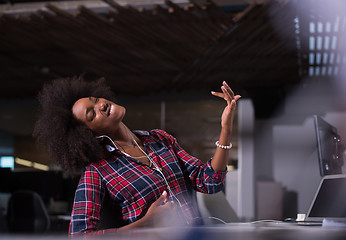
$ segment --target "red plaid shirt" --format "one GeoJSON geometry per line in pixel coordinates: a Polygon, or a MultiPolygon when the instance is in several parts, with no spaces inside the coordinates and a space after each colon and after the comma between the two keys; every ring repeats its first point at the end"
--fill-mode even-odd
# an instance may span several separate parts
{"type": "MultiPolygon", "coordinates": [[[[143,216],[153,202],[159,198],[167,186],[163,177],[159,172],[153,169],[137,160],[125,155],[120,151],[108,145],[107,148],[110,153],[107,158],[87,166],[80,179],[75,195],[70,225],[69,234],[72,235],[83,232],[96,234],[113,231],[117,229],[99,230],[97,224],[100,219],[100,213],[106,192],[121,211],[120,215],[125,225],[134,222],[143,216]]],[[[184,215],[192,219],[198,217],[198,211],[193,207],[193,203],[190,194],[193,189],[205,193],[215,193],[222,190],[226,172],[218,172],[213,170],[209,160],[205,165],[199,160],[191,156],[181,148],[174,137],[161,130],[153,130],[149,132],[145,131],[133,131],[141,140],[145,148],[147,153],[161,169],[169,185],[171,191],[182,205],[184,215]]]]}

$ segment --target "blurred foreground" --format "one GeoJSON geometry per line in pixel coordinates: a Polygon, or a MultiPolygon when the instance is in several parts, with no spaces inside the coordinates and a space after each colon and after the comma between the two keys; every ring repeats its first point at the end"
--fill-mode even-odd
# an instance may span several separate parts
{"type": "MultiPolygon", "coordinates": [[[[213,225],[202,227],[174,227],[154,228],[140,229],[132,231],[115,233],[95,236],[90,235],[86,236],[75,237],[75,239],[115,239],[152,240],[156,239],[173,240],[198,240],[235,239],[269,239],[267,240],[276,239],[284,240],[287,239],[304,239],[324,240],[345,239],[346,233],[346,227],[344,226],[327,227],[323,226],[299,226],[294,223],[287,223],[276,221],[267,222],[266,220],[262,222],[225,224],[219,225],[213,225]]],[[[66,235],[0,235],[1,239],[15,240],[24,239],[52,239],[50,240],[71,239],[66,235]]]]}

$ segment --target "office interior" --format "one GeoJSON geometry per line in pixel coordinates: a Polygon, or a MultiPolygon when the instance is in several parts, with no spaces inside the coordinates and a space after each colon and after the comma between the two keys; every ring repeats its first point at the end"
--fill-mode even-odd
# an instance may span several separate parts
{"type": "MultiPolygon", "coordinates": [[[[213,198],[211,204],[224,204],[225,208],[231,208],[241,221],[274,220],[281,221],[307,212],[321,178],[315,127],[313,116],[318,115],[336,128],[342,142],[346,141],[345,55],[346,5],[342,0],[284,0],[253,1],[249,0],[141,1],[137,0],[123,1],[104,0],[56,1],[9,0],[0,2],[0,74],[1,78],[0,99],[0,192],[2,223],[1,234],[12,234],[6,223],[8,204],[14,192],[21,190],[33,191],[38,194],[49,216],[50,226],[42,232],[67,234],[69,217],[80,172],[70,175],[62,171],[50,158],[42,147],[36,145],[32,132],[38,113],[37,95],[44,83],[56,78],[84,75],[85,79],[91,80],[103,77],[116,93],[118,103],[126,107],[127,112],[124,120],[131,129],[163,129],[177,138],[181,146],[191,154],[205,162],[212,157],[220,129],[220,119],[225,103],[211,95],[209,91],[219,91],[222,81],[227,81],[234,91],[243,97],[238,101],[228,165],[228,172],[224,191],[213,198]]],[[[206,204],[201,204],[200,213],[228,220],[227,211],[213,213],[206,204]]],[[[346,173],[345,164],[340,166],[342,173],[346,173]]],[[[344,157],[341,150],[340,158],[344,157]]]]}

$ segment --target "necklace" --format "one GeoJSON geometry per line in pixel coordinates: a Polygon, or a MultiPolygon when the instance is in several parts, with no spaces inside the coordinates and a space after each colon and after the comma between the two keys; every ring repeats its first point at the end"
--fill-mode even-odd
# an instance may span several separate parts
{"type": "MultiPolygon", "coordinates": [[[[177,203],[178,203],[181,208],[182,206],[182,205],[178,198],[175,195],[170,187],[170,186],[162,170],[151,158],[146,152],[142,150],[132,136],[132,138],[137,146],[138,146],[141,151],[146,155],[150,162],[150,164],[153,164],[155,168],[155,170],[159,172],[159,173],[163,178],[167,187],[167,190],[170,191],[170,197],[171,197],[173,201],[173,197],[177,203]]],[[[154,151],[150,146],[148,147],[153,151],[154,151]]],[[[159,158],[162,158],[159,156],[158,154],[159,158]]]]}
{"type": "Polygon", "coordinates": [[[141,147],[139,145],[135,139],[132,134],[126,126],[122,123],[123,127],[125,127],[125,128],[127,132],[127,136],[131,138],[132,145],[126,145],[129,146],[135,147],[136,145],[139,149],[144,155],[144,156],[135,157],[130,155],[129,154],[125,152],[124,147],[126,147],[127,146],[122,146],[118,143],[120,146],[124,151],[122,151],[124,154],[132,158],[137,159],[147,158],[149,161],[149,167],[152,167],[152,162],[151,158],[147,155],[145,151],[143,151],[141,147]]]}
{"type": "MultiPolygon", "coordinates": [[[[167,189],[170,193],[170,197],[172,200],[175,199],[175,202],[178,203],[179,206],[182,207],[182,205],[178,198],[175,195],[170,187],[170,186],[162,170],[162,168],[158,167],[158,166],[151,158],[139,145],[131,133],[125,125],[124,126],[130,136],[131,136],[132,140],[135,144],[145,156],[140,156],[142,157],[146,157],[149,161],[150,163],[149,167],[154,167],[156,171],[158,171],[161,176],[162,176],[165,183],[167,187],[167,189]]],[[[131,157],[133,156],[131,156],[125,152],[123,152],[124,154],[129,156],[131,157]]],[[[152,149],[149,144],[149,148],[154,152],[155,150],[152,149]]],[[[159,156],[158,154],[159,158],[162,158],[159,156]]],[[[134,156],[133,158],[135,158],[134,156]]],[[[139,158],[138,156],[137,158],[139,158]]]]}
{"type": "Polygon", "coordinates": [[[130,136],[129,131],[126,126],[122,123],[122,125],[125,129],[127,134],[127,137],[128,139],[132,137],[132,139],[129,140],[131,140],[131,144],[123,145],[122,145],[116,141],[115,141],[123,150],[124,151],[126,150],[123,148],[128,147],[135,147],[135,145],[132,140],[133,140],[133,138],[134,137],[130,136]]]}
{"type": "MultiPolygon", "coordinates": [[[[177,203],[182,209],[182,205],[178,198],[175,195],[170,187],[170,186],[162,170],[151,158],[139,145],[135,139],[132,134],[127,127],[123,124],[129,135],[131,136],[132,140],[135,144],[140,150],[144,155],[145,156],[137,157],[138,158],[146,157],[149,161],[150,163],[149,167],[152,167],[153,164],[153,166],[158,173],[162,176],[165,183],[167,187],[167,189],[170,193],[169,195],[172,200],[177,203]]],[[[188,218],[185,214],[184,212],[183,212],[185,219],[187,222],[188,225],[189,223],[188,218]]],[[[156,152],[150,146],[149,144],[149,148],[154,152],[156,152]]],[[[125,152],[123,153],[131,157],[130,155],[125,152]]],[[[162,156],[158,155],[159,158],[162,158],[160,157],[162,156]]],[[[135,157],[134,157],[132,158],[137,158],[135,157]]]]}

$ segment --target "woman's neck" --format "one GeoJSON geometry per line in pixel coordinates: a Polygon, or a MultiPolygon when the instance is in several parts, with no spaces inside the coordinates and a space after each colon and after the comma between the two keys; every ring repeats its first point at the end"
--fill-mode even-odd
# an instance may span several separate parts
{"type": "Polygon", "coordinates": [[[121,122],[119,125],[117,132],[115,133],[113,137],[115,137],[112,139],[118,143],[118,144],[123,145],[132,145],[136,144],[133,141],[133,137],[131,132],[124,123],[121,122]]]}

